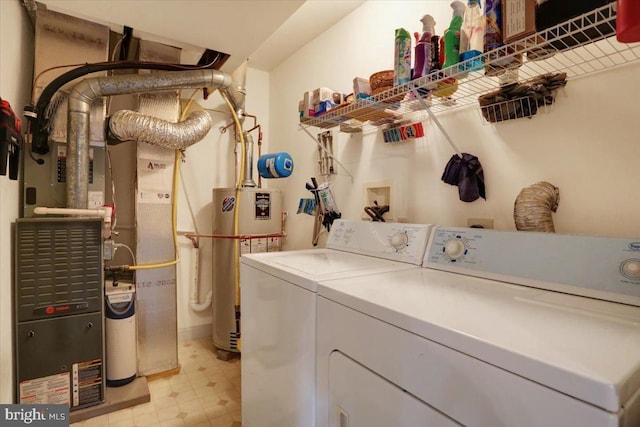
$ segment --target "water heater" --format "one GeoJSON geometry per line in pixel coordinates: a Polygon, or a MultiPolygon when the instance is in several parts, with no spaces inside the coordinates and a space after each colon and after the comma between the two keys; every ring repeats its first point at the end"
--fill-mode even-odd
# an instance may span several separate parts
{"type": "Polygon", "coordinates": [[[281,232],[282,210],[281,193],[277,190],[270,190],[251,187],[213,189],[213,234],[222,236],[213,240],[213,344],[220,351],[239,352],[238,339],[240,335],[240,320],[236,315],[236,254],[275,251],[281,250],[280,237],[259,237],[268,234],[277,234],[281,232]],[[238,220],[237,233],[234,233],[235,209],[238,209],[238,220]],[[233,246],[237,245],[237,252],[233,246]]]}

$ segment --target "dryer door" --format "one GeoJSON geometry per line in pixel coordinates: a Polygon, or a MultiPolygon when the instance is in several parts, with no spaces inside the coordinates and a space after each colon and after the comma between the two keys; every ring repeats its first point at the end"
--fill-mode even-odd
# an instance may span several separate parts
{"type": "Polygon", "coordinates": [[[330,427],[414,427],[418,426],[439,427],[447,427],[460,426],[459,424],[409,393],[338,351],[334,351],[329,357],[329,383],[330,427]]]}

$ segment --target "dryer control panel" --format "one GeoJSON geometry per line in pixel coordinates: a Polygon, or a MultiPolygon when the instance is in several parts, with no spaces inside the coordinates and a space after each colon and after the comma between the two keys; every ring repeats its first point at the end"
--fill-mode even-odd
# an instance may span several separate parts
{"type": "Polygon", "coordinates": [[[443,270],[519,284],[631,304],[640,306],[640,239],[613,238],[528,232],[518,232],[446,227],[435,227],[424,260],[424,267],[443,270]]]}
{"type": "Polygon", "coordinates": [[[431,226],[422,224],[375,222],[338,220],[333,223],[326,245],[327,248],[376,257],[419,265],[421,265],[427,243],[431,226]]]}

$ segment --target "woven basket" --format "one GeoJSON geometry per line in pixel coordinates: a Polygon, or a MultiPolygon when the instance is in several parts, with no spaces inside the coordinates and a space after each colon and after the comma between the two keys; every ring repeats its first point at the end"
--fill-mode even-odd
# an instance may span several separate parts
{"type": "Polygon", "coordinates": [[[398,89],[392,90],[394,87],[394,70],[385,70],[372,74],[369,79],[372,95],[376,96],[377,100],[393,103],[400,102],[404,97],[404,93],[398,94],[401,91],[398,89]],[[390,92],[382,94],[386,91],[390,92]]]}
{"type": "Polygon", "coordinates": [[[559,201],[559,189],[550,183],[546,182],[539,182],[530,186],[524,188],[517,197],[514,206],[514,219],[517,230],[522,231],[555,232],[552,216],[552,212],[556,212],[559,201]]]}

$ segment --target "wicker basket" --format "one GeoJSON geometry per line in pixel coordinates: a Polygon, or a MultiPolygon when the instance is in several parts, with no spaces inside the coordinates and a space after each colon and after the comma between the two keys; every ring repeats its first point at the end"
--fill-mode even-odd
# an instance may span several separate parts
{"type": "Polygon", "coordinates": [[[401,91],[398,89],[392,90],[394,87],[394,70],[385,70],[372,74],[369,79],[372,95],[376,96],[376,100],[392,103],[400,102],[404,97],[404,93],[398,94],[401,91]],[[384,94],[382,93],[386,91],[390,91],[384,94]]]}

